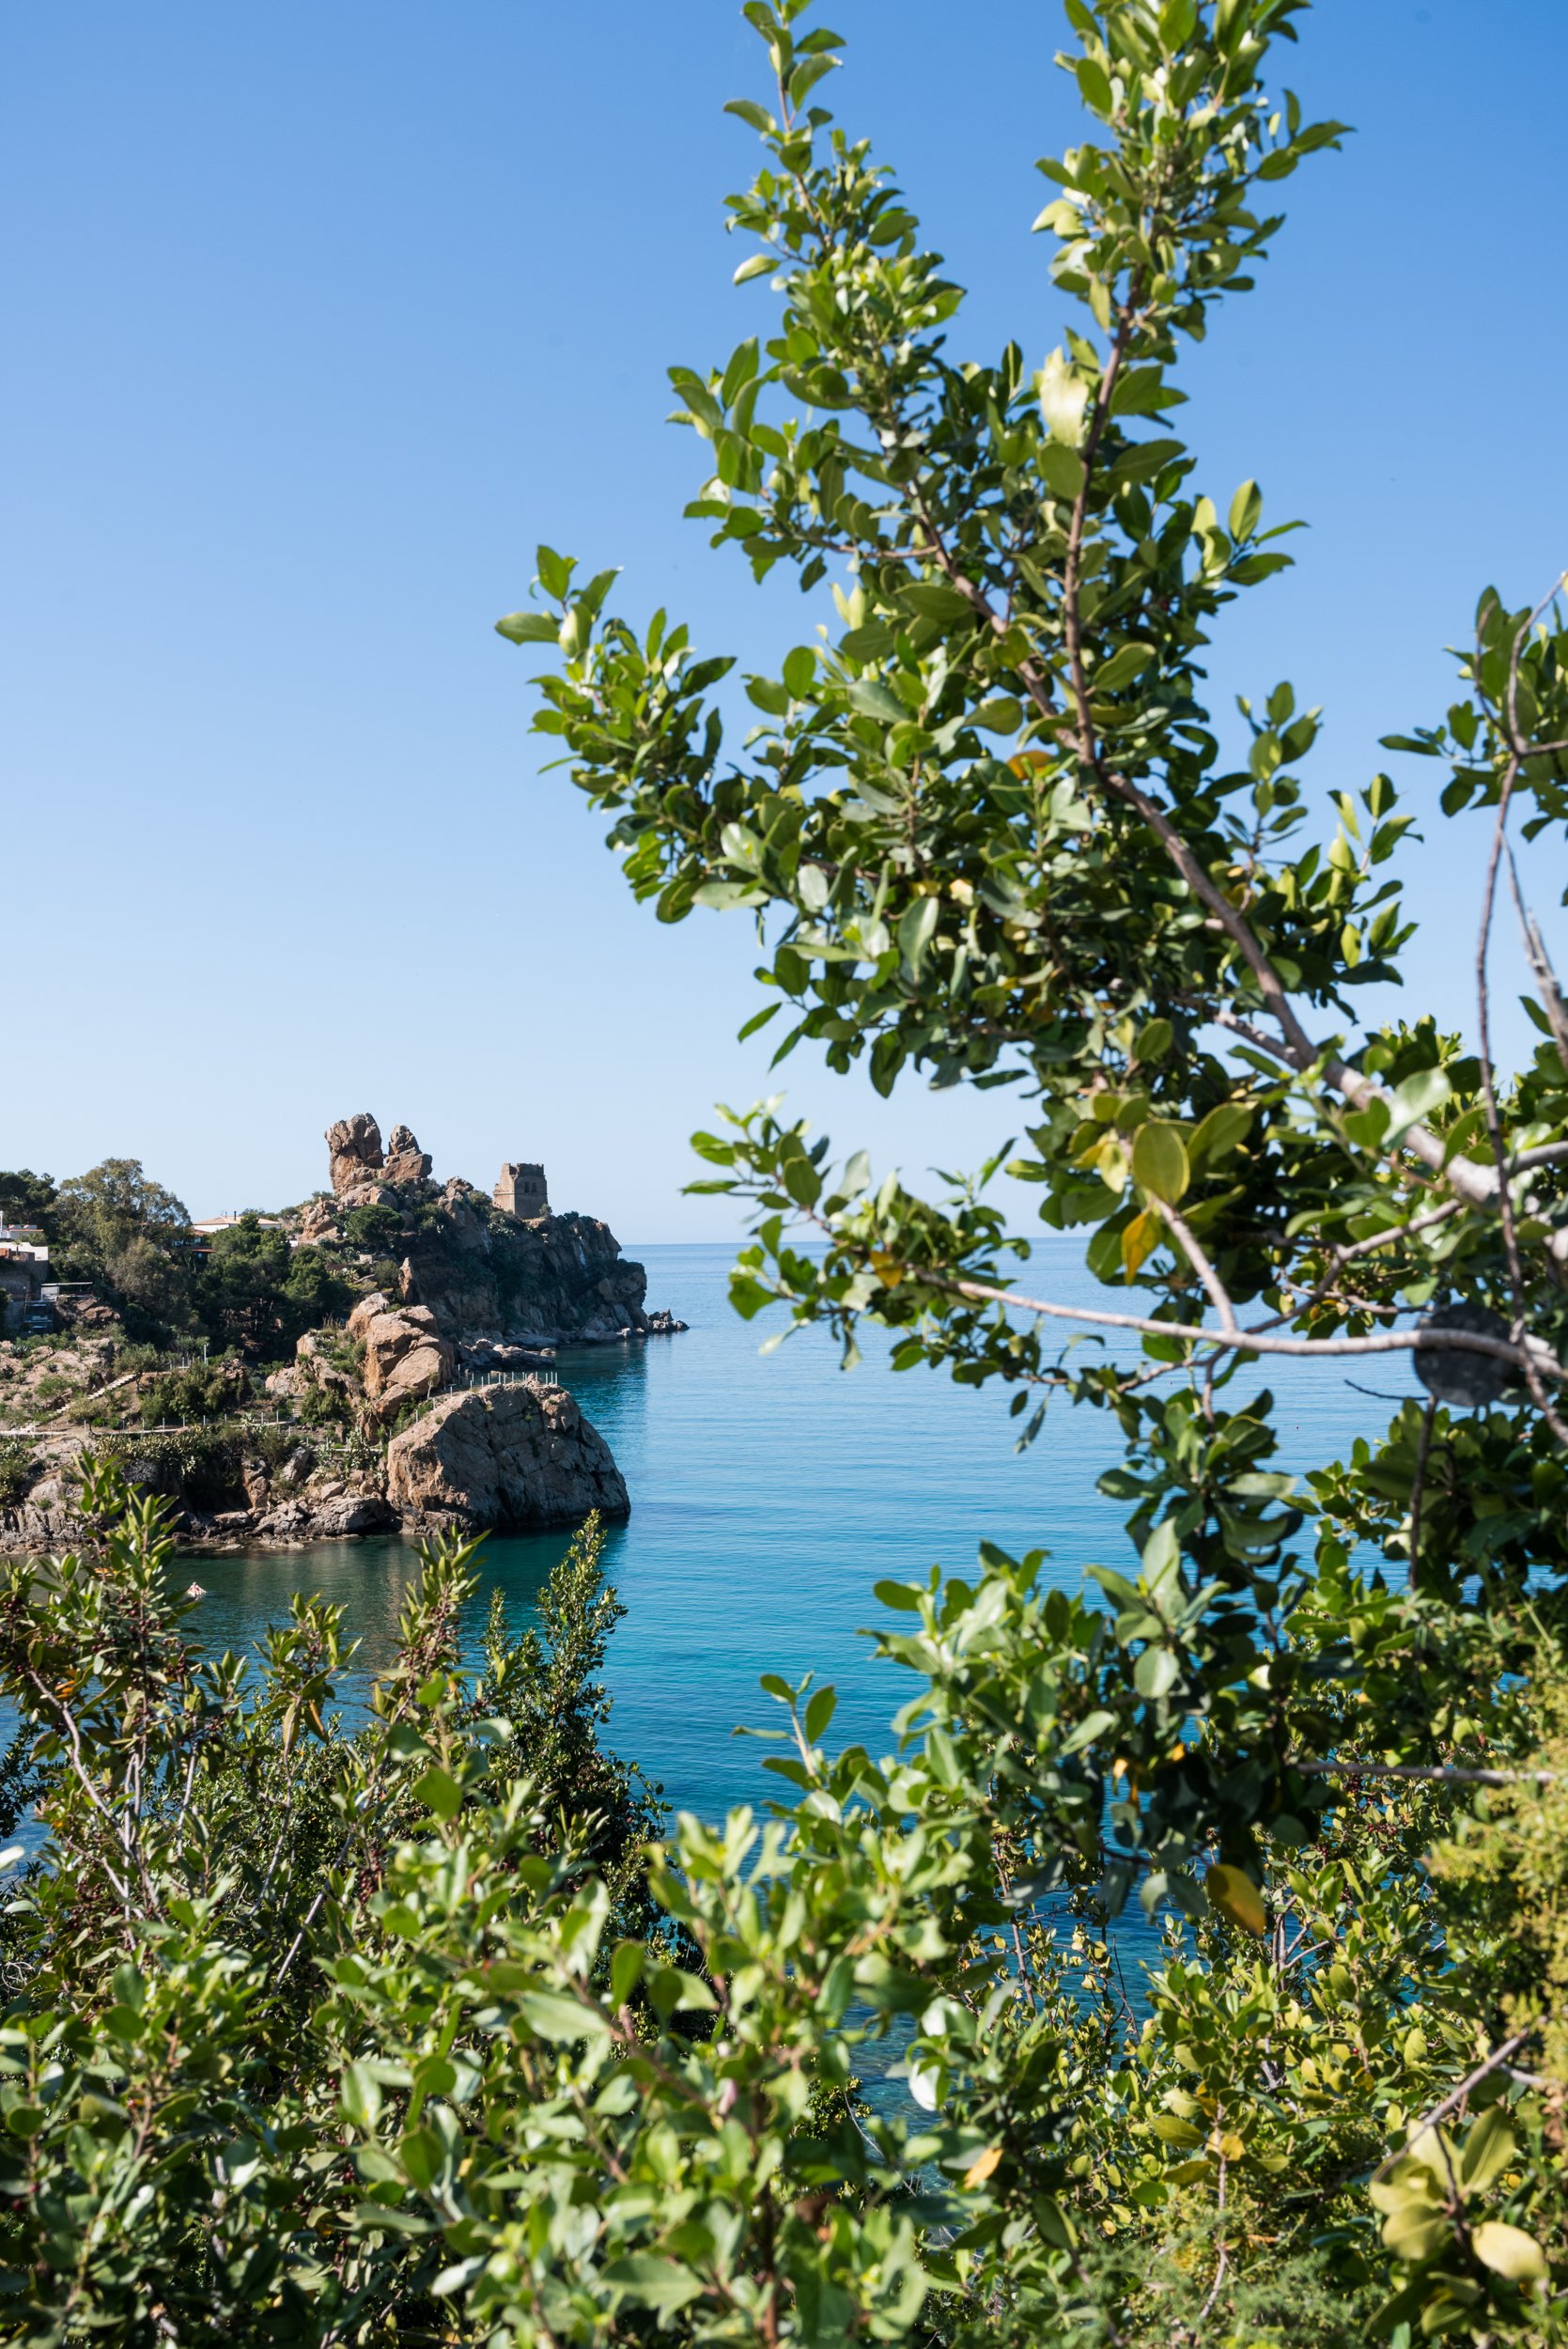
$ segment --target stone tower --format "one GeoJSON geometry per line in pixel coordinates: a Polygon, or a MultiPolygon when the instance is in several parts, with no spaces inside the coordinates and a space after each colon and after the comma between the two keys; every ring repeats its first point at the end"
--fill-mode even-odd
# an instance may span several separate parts
{"type": "Polygon", "coordinates": [[[498,1209],[519,1220],[529,1221],[550,1214],[545,1171],[541,1164],[506,1162],[502,1168],[493,1190],[493,1203],[498,1209]]]}

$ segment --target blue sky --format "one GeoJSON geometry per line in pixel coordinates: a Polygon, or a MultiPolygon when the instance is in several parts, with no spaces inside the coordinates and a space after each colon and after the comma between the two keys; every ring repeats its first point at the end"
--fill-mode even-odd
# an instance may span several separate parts
{"type": "MultiPolygon", "coordinates": [[[[666,428],[665,366],[717,361],[767,316],[766,288],[732,291],[721,197],[751,175],[752,139],[721,105],[757,87],[761,51],[728,0],[650,8],[274,0],[265,10],[82,1],[0,15],[0,269],[9,361],[0,379],[3,438],[0,1161],[70,1174],[110,1153],[139,1156],[197,1212],[297,1199],[324,1179],[323,1126],[351,1109],[413,1124],[438,1168],[489,1182],[503,1157],[544,1157],[556,1203],[605,1214],[628,1240],[722,1235],[722,1205],[679,1198],[710,1102],[768,1091],[764,1040],[733,1042],[752,1002],[745,926],[706,917],[668,931],[632,906],[584,805],[528,736],[528,663],[490,626],[526,595],[537,538],[626,571],[627,606],[684,612],[703,646],[761,662],[807,633],[815,613],[783,591],[763,596],[679,514],[701,467],[691,437],[666,428]]],[[[1557,0],[1323,0],[1289,65],[1308,107],[1358,126],[1344,155],[1319,159],[1286,186],[1291,219],[1258,293],[1234,305],[1186,376],[1205,487],[1260,479],[1273,518],[1307,517],[1296,570],[1249,599],[1214,648],[1217,695],[1291,679],[1328,722],[1310,771],[1321,788],[1360,784],[1384,759],[1375,738],[1442,709],[1448,664],[1487,581],[1522,603],[1568,562],[1560,402],[1568,334],[1557,249],[1568,15],[1557,0]]],[[[971,300],[954,340],[986,356],[1011,334],[1042,357],[1063,324],[1030,221],[1044,196],[1032,159],[1079,134],[1053,6],[833,0],[850,59],[828,95],[893,163],[971,300]]],[[[1428,834],[1410,890],[1425,929],[1407,964],[1409,1007],[1467,1024],[1479,832],[1436,818],[1433,770],[1402,761],[1428,834]]],[[[911,1172],[980,1155],[998,1100],[911,1094],[887,1106],[800,1063],[782,1073],[803,1111],[911,1172]]],[[[1560,961],[1568,963],[1555,849],[1537,848],[1525,869],[1560,961]]]]}

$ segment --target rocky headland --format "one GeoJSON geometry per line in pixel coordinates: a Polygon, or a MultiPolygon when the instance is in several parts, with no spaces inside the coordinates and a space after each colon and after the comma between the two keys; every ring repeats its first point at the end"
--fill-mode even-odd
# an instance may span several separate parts
{"type": "MultiPolygon", "coordinates": [[[[646,1310],[646,1277],[600,1220],[550,1208],[542,1167],[508,1164],[489,1196],[459,1176],[437,1183],[412,1132],[397,1125],[384,1146],[376,1119],[361,1112],[327,1130],[329,1188],[275,1217],[241,1219],[272,1233],[349,1309],[300,1333],[281,1361],[266,1335],[200,1368],[171,1348],[116,1346],[114,1317],[94,1302],[75,1327],[50,1340],[0,1341],[0,1550],[55,1551],[93,1540],[95,1529],[82,1515],[77,1464],[85,1450],[114,1457],[131,1481],[169,1497],[183,1547],[206,1549],[294,1545],[366,1533],[444,1529],[533,1531],[629,1513],[628,1490],[607,1445],[557,1378],[558,1348],[638,1343],[685,1328],[671,1313],[646,1310]],[[203,1409],[194,1418],[179,1398],[199,1385],[203,1409]]],[[[222,1233],[209,1247],[237,1247],[222,1233]]]]}

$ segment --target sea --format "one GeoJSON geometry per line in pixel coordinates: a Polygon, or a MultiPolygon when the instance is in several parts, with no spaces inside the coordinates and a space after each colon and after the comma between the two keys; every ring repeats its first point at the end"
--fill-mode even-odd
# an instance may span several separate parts
{"type": "MultiPolygon", "coordinates": [[[[1052,1401],[1038,1439],[1020,1452],[1003,1385],[964,1389],[927,1368],[894,1374],[878,1332],[865,1331],[861,1363],[846,1371],[828,1332],[804,1329],[762,1350],[788,1318],[782,1307],[744,1322],[727,1302],[731,1245],[658,1245],[626,1250],[647,1266],[649,1307],[669,1307],[691,1326],[681,1334],[560,1353],[558,1374],[610,1444],[630,1491],[630,1518],[609,1531],[603,1566],[627,1612],[613,1638],[605,1678],[613,1704],[608,1742],[643,1769],[673,1808],[716,1822],[736,1803],[762,1804],[784,1789],[760,1764],[770,1747],[736,1732],[779,1726],[783,1715],[757,1684],[765,1672],[834,1687],[839,1701],[829,1741],[893,1751],[893,1715],[919,1690],[909,1672],[874,1654],[877,1625],[908,1628],[873,1596],[878,1579],[924,1580],[932,1567],[971,1576],[983,1539],[1016,1556],[1041,1549],[1045,1580],[1077,1590],[1090,1563],[1137,1570],[1123,1504],[1101,1494],[1097,1480],[1121,1457],[1121,1432],[1109,1412],[1052,1401]]],[[[413,1546],[396,1538],[363,1538],[304,1549],[189,1559],[205,1594],[189,1625],[209,1651],[250,1651],[300,1591],[340,1601],[362,1648],[339,1692],[350,1710],[395,1647],[398,1611],[418,1566],[413,1546]]],[[[1406,1357],[1386,1356],[1350,1365],[1282,1360],[1244,1375],[1250,1388],[1272,1387],[1281,1446],[1273,1465],[1296,1473],[1343,1455],[1358,1436],[1379,1433],[1414,1383],[1406,1357]]],[[[488,1540],[470,1628],[475,1641],[495,1589],[517,1627],[532,1620],[540,1589],[569,1536],[557,1533],[488,1540]]],[[[1023,1286],[1066,1303],[1123,1305],[1084,1270],[1079,1239],[1037,1241],[1023,1286]]]]}

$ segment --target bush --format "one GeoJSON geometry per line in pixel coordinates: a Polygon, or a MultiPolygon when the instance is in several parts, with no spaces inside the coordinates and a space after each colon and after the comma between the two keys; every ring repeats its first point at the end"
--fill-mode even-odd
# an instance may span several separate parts
{"type": "Polygon", "coordinates": [[[41,1460],[33,1454],[28,1443],[0,1437],[0,1507],[13,1507],[23,1501],[43,1469],[41,1460]]]}

